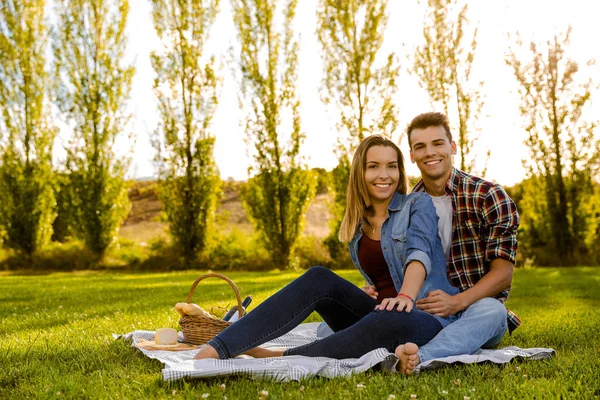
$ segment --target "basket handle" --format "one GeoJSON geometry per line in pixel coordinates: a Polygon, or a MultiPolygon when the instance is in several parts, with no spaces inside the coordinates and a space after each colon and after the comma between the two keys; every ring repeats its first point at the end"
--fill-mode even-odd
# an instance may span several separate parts
{"type": "Polygon", "coordinates": [[[194,291],[199,282],[207,278],[212,277],[216,277],[224,280],[229,283],[235,293],[238,306],[238,315],[240,319],[242,316],[242,303],[240,295],[239,290],[234,282],[230,279],[224,275],[216,273],[210,273],[201,276],[195,280],[188,294],[187,303],[191,303],[194,291]]]}

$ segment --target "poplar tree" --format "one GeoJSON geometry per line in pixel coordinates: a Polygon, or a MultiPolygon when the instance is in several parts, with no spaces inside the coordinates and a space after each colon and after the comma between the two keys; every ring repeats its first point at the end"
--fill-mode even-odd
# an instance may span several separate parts
{"type": "Polygon", "coordinates": [[[579,64],[567,55],[571,31],[570,27],[564,34],[558,34],[544,45],[533,42],[526,45],[517,37],[517,48],[529,47],[529,56],[524,56],[522,50],[517,53],[511,48],[505,60],[512,69],[519,86],[520,103],[519,107],[527,134],[525,143],[529,149],[529,157],[523,162],[528,171],[529,182],[524,199],[523,226],[542,264],[575,265],[588,261],[593,255],[591,250],[600,228],[598,199],[593,198],[598,195],[598,183],[600,167],[600,141],[595,137],[599,121],[591,115],[591,97],[594,84],[591,78],[581,79],[579,64]]]}
{"type": "Polygon", "coordinates": [[[338,241],[337,236],[346,205],[346,193],[352,156],[359,143],[367,136],[374,134],[381,134],[390,137],[398,125],[398,108],[392,99],[397,92],[397,83],[399,68],[396,55],[392,52],[382,55],[381,48],[388,19],[387,10],[388,0],[320,0],[317,12],[317,34],[323,49],[324,75],[322,82],[322,99],[338,117],[337,126],[340,135],[337,146],[338,165],[333,172],[332,184],[334,191],[333,217],[331,222],[332,232],[325,242],[333,259],[339,263],[348,258],[347,248],[338,241]]]}
{"type": "MultiPolygon", "coordinates": [[[[474,82],[471,74],[477,46],[477,27],[474,31],[472,37],[468,38],[465,30],[469,21],[467,15],[468,7],[466,3],[461,7],[458,0],[427,0],[428,10],[423,29],[424,44],[415,50],[413,71],[419,78],[419,84],[427,91],[433,106],[441,106],[456,131],[455,140],[457,144],[459,161],[458,168],[466,172],[485,175],[486,166],[475,172],[477,154],[472,154],[473,148],[478,138],[476,123],[480,116],[484,101],[481,89],[482,84],[474,82]]],[[[488,149],[485,165],[491,154],[488,149]]]]}
{"type": "Polygon", "coordinates": [[[45,2],[41,0],[5,0],[0,3],[0,137],[0,231],[4,231],[6,245],[30,255],[47,243],[52,233],[52,223],[55,216],[54,205],[52,162],[52,151],[56,130],[50,119],[48,99],[49,81],[46,68],[46,49],[48,42],[48,31],[44,17],[45,2]]]}
{"type": "Polygon", "coordinates": [[[287,268],[293,250],[304,224],[304,216],[309,204],[315,193],[316,181],[301,158],[300,149],[306,135],[301,131],[300,102],[296,93],[296,86],[298,62],[298,42],[292,30],[298,0],[281,1],[269,0],[232,0],[234,20],[241,46],[239,62],[242,77],[241,86],[242,95],[251,110],[246,120],[245,127],[249,142],[253,145],[254,164],[249,171],[253,175],[242,194],[245,207],[257,230],[262,236],[275,264],[287,268]],[[282,10],[282,15],[276,15],[278,10],[282,10]],[[291,127],[285,125],[289,118],[291,127]]]}
{"type": "Polygon", "coordinates": [[[216,73],[214,57],[208,57],[204,50],[212,26],[218,12],[219,0],[189,0],[176,2],[169,0],[152,0],[154,26],[163,44],[161,51],[152,52],[152,64],[157,75],[153,86],[159,103],[160,122],[154,144],[157,151],[159,191],[169,223],[171,235],[189,265],[198,253],[205,247],[208,227],[214,215],[220,187],[220,179],[213,155],[215,139],[210,133],[210,124],[218,102],[217,94],[219,79],[216,73]]]}
{"type": "Polygon", "coordinates": [[[128,158],[118,157],[115,153],[115,140],[126,131],[129,116],[125,110],[135,69],[124,62],[126,43],[125,29],[129,10],[129,2],[125,0],[56,0],[56,30],[53,40],[56,77],[58,84],[56,93],[57,105],[74,131],[68,146],[66,164],[76,196],[77,216],[79,233],[88,248],[99,258],[103,257],[107,248],[116,239],[116,235],[130,208],[124,176],[128,163],[128,158]]]}

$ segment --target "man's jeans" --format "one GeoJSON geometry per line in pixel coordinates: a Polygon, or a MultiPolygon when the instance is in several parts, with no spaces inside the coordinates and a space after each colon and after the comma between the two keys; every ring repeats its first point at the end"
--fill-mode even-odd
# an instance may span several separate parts
{"type": "Polygon", "coordinates": [[[231,358],[288,332],[301,323],[315,310],[336,333],[328,337],[306,345],[286,350],[283,355],[300,355],[314,357],[320,356],[339,359],[360,357],[370,351],[382,347],[391,352],[400,344],[411,342],[422,345],[432,339],[442,328],[441,323],[434,317],[422,311],[413,309],[410,313],[394,311],[374,311],[377,302],[355,285],[323,267],[314,267],[262,303],[252,311],[208,342],[217,352],[221,359],[231,358]]]}
{"type": "Polygon", "coordinates": [[[458,320],[447,326],[428,343],[419,347],[418,354],[421,362],[437,358],[463,354],[471,354],[482,348],[492,348],[498,344],[507,330],[507,312],[505,306],[499,301],[493,298],[483,298],[470,306],[460,314],[458,320]]]}

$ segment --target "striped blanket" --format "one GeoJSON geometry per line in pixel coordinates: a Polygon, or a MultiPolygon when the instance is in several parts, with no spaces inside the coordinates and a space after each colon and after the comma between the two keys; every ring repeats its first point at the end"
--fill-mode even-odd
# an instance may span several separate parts
{"type": "MultiPolygon", "coordinates": [[[[398,359],[394,354],[382,348],[374,350],[359,358],[341,360],[322,357],[287,356],[273,358],[257,359],[243,355],[234,359],[224,360],[209,359],[197,360],[192,359],[198,350],[176,351],[147,350],[136,347],[147,357],[161,361],[164,365],[162,372],[163,379],[169,381],[184,378],[205,378],[228,375],[241,375],[257,378],[265,378],[281,381],[298,380],[313,376],[320,376],[328,378],[341,377],[366,371],[373,368],[394,372],[398,359]]],[[[516,358],[524,358],[533,360],[548,359],[556,354],[552,348],[537,348],[521,349],[517,347],[508,347],[503,349],[481,350],[475,354],[449,357],[431,360],[420,364],[414,372],[418,373],[445,365],[459,363],[463,364],[489,362],[501,364],[509,362],[516,358]]],[[[319,339],[317,332],[318,323],[308,323],[300,325],[292,331],[261,346],[269,348],[290,348],[306,344],[319,339]]],[[[114,339],[121,338],[131,342],[133,347],[141,340],[154,340],[154,331],[137,330],[123,335],[113,335],[114,339]]],[[[180,331],[179,341],[184,342],[180,331]]]]}

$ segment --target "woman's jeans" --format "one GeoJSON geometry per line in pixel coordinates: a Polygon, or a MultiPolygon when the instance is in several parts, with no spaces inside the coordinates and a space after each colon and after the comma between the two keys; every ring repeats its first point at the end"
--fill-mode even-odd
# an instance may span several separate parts
{"type": "Polygon", "coordinates": [[[314,357],[326,357],[339,359],[358,358],[370,351],[382,347],[393,353],[398,345],[408,342],[423,345],[433,338],[442,328],[441,323],[434,317],[418,309],[413,309],[410,313],[396,311],[373,311],[378,302],[355,285],[323,267],[313,267],[262,303],[248,314],[227,328],[207,343],[217,350],[220,359],[232,358],[236,356],[288,332],[301,323],[315,310],[336,333],[325,338],[306,345],[286,350],[283,355],[300,355],[314,357]]]}

